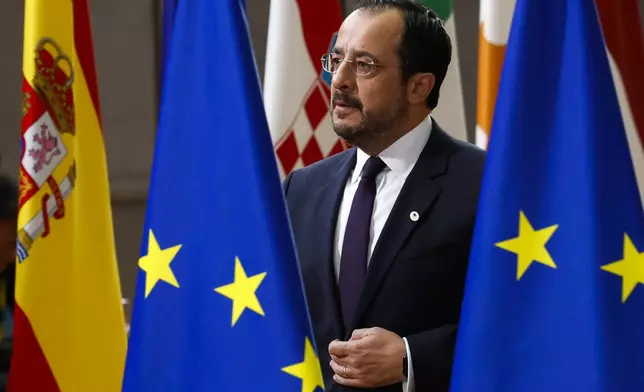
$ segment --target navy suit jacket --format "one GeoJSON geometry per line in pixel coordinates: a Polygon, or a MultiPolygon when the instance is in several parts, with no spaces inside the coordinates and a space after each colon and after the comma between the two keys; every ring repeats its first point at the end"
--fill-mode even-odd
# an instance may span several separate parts
{"type": "MultiPolygon", "coordinates": [[[[411,353],[417,392],[435,392],[448,391],[453,354],[483,168],[485,152],[477,147],[452,138],[433,121],[431,136],[406,181],[379,238],[370,261],[365,284],[357,310],[349,329],[345,330],[340,310],[333,265],[334,238],[339,207],[347,180],[355,164],[356,154],[355,148],[338,154],[291,173],[284,181],[284,189],[316,341],[327,391],[339,392],[353,390],[333,383],[328,346],[333,339],[348,340],[353,330],[358,328],[381,327],[408,339],[411,353]],[[416,222],[410,219],[412,210],[421,215],[416,222]]],[[[401,383],[374,390],[401,392],[401,383]]]]}

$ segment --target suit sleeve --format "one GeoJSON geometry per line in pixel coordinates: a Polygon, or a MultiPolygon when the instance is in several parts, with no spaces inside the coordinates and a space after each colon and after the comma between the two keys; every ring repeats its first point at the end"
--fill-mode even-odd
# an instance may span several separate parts
{"type": "Polygon", "coordinates": [[[437,329],[407,336],[406,338],[409,348],[409,357],[413,356],[413,370],[415,391],[448,390],[449,386],[452,360],[455,346],[457,329],[456,325],[445,325],[437,329]]]}
{"type": "Polygon", "coordinates": [[[415,391],[449,391],[450,380],[454,355],[463,294],[471,246],[473,235],[481,181],[484,168],[485,152],[475,147],[468,146],[466,150],[462,150],[458,162],[452,161],[453,167],[458,167],[453,178],[458,178],[459,184],[469,184],[464,193],[467,197],[462,202],[464,207],[471,211],[463,225],[466,230],[463,230],[464,235],[462,239],[463,249],[460,261],[454,264],[460,266],[460,270],[454,280],[455,284],[449,284],[444,294],[450,301],[451,314],[447,318],[448,322],[437,328],[406,336],[408,342],[410,354],[413,358],[415,391]]]}
{"type": "MultiPolygon", "coordinates": [[[[455,277],[451,284],[447,285],[444,295],[449,303],[447,307],[449,313],[446,317],[445,324],[433,329],[420,332],[406,336],[409,348],[408,356],[413,357],[414,383],[415,391],[449,391],[451,373],[456,341],[460,313],[467,267],[467,256],[470,250],[469,242],[463,246],[460,258],[463,263],[453,263],[460,265],[454,273],[455,277]]],[[[473,230],[473,216],[469,231],[473,230]]],[[[471,234],[466,236],[468,242],[471,234]]]]}

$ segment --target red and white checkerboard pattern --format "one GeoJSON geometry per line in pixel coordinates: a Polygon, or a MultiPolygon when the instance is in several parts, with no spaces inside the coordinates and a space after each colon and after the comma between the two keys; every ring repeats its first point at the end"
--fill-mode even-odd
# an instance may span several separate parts
{"type": "Polygon", "coordinates": [[[331,116],[329,112],[330,98],[330,92],[328,86],[320,80],[316,80],[307,93],[290,127],[276,144],[275,148],[279,163],[281,175],[285,176],[295,169],[309,165],[334,154],[345,150],[349,147],[343,140],[336,135],[332,128],[331,116]]]}

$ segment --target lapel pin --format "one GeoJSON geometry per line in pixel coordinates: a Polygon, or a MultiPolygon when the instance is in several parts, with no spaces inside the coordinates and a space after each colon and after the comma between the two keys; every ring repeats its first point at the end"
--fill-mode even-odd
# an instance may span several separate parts
{"type": "Polygon", "coordinates": [[[418,212],[414,211],[412,211],[409,216],[411,220],[415,222],[418,221],[419,217],[419,216],[418,212]]]}

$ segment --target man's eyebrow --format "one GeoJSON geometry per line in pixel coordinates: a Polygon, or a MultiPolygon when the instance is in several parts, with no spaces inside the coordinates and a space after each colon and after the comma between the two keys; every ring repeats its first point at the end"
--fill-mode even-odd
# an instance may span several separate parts
{"type": "MultiPolygon", "coordinates": [[[[373,54],[367,51],[361,50],[357,50],[353,52],[353,53],[355,57],[367,57],[371,59],[375,62],[379,62],[378,57],[373,54]]],[[[340,55],[343,55],[345,51],[340,47],[334,47],[332,51],[332,53],[340,55]]]]}
{"type": "Polygon", "coordinates": [[[373,54],[367,51],[363,51],[357,50],[359,51],[355,51],[354,53],[356,57],[367,57],[371,59],[375,62],[379,62],[378,57],[373,54]]]}

